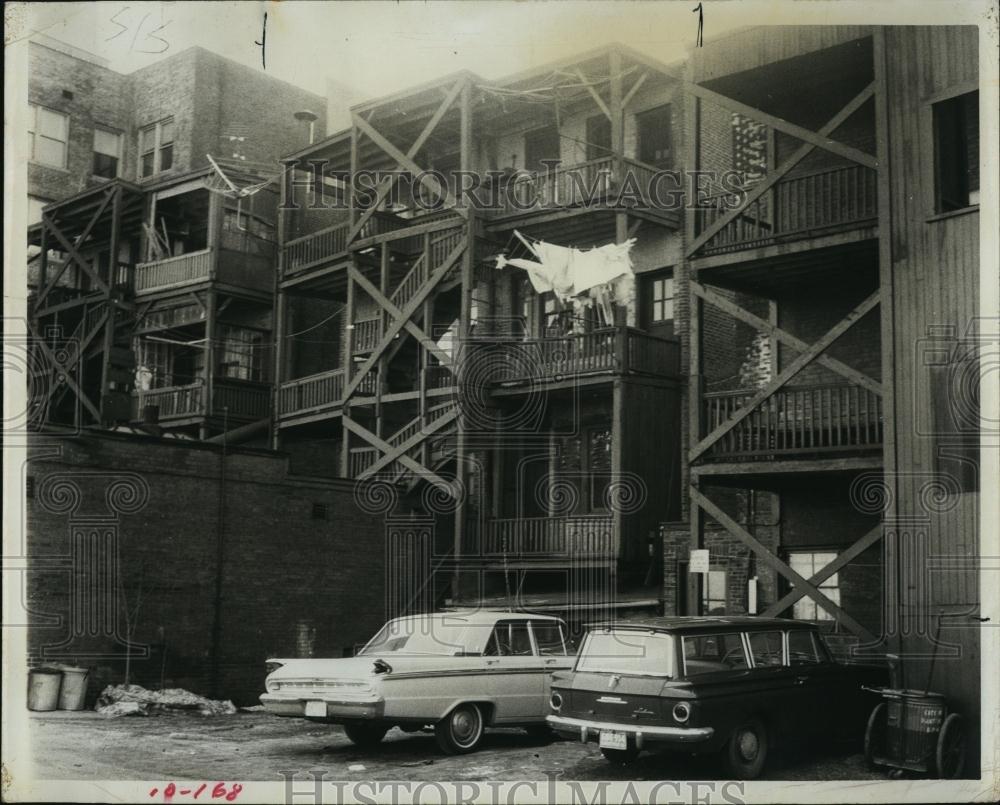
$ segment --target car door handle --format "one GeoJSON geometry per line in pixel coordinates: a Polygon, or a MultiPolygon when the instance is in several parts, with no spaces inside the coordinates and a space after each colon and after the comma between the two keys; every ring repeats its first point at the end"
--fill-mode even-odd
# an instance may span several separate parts
{"type": "Polygon", "coordinates": [[[807,676],[798,676],[795,681],[797,685],[801,685],[806,683],[809,679],[809,677],[807,676]]]}
{"type": "Polygon", "coordinates": [[[553,665],[557,663],[557,659],[555,658],[545,659],[545,664],[548,665],[553,665]]]}
{"type": "Polygon", "coordinates": [[[494,659],[488,659],[485,664],[488,665],[497,665],[499,661],[500,660],[494,659]]]}

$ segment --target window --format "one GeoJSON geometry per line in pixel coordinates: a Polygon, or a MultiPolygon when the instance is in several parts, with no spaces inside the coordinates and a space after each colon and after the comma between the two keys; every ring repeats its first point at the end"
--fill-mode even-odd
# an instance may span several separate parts
{"type": "Polygon", "coordinates": [[[650,323],[672,321],[674,317],[674,282],[672,277],[653,280],[650,284],[651,305],[650,316],[650,323]]]}
{"type": "Polygon", "coordinates": [[[498,622],[492,633],[483,654],[487,656],[533,656],[533,651],[526,621],[498,622]]]}
{"type": "Polygon", "coordinates": [[[674,638],[667,634],[631,631],[624,629],[617,631],[589,631],[574,670],[584,672],[611,673],[629,675],[646,675],[674,678],[674,638]]]}
{"type": "Polygon", "coordinates": [[[548,656],[565,656],[567,653],[560,624],[553,621],[533,621],[531,627],[538,649],[539,655],[548,656]]]}
{"type": "Polygon", "coordinates": [[[94,151],[93,176],[111,179],[118,177],[121,154],[122,134],[101,128],[95,128],[94,135],[94,151]]]}
{"type": "Polygon", "coordinates": [[[935,172],[936,212],[947,212],[979,204],[979,105],[978,90],[945,100],[933,105],[933,117],[935,152],[935,172]]]}
{"type": "Polygon", "coordinates": [[[29,103],[29,125],[30,159],[38,163],[59,168],[67,168],[67,150],[69,119],[67,115],[29,103]]]}
{"type": "Polygon", "coordinates": [[[686,675],[690,677],[701,674],[749,667],[741,633],[721,633],[707,635],[687,636],[683,637],[683,647],[686,675]]]}
{"type": "Polygon", "coordinates": [[[557,126],[552,125],[532,131],[525,134],[525,168],[530,171],[537,171],[544,172],[546,168],[545,162],[551,163],[560,161],[560,138],[557,126]]]}
{"type": "Polygon", "coordinates": [[[671,125],[672,114],[670,104],[651,109],[636,116],[638,143],[638,160],[661,169],[670,169],[673,164],[671,125]]]}
{"type": "Polygon", "coordinates": [[[610,119],[604,114],[588,117],[586,124],[586,161],[599,159],[612,154],[612,131],[610,119]]]}
{"type": "Polygon", "coordinates": [[[935,472],[947,482],[945,487],[960,492],[975,492],[979,490],[980,410],[980,359],[983,350],[977,343],[961,340],[949,351],[947,359],[928,367],[931,393],[931,411],[934,439],[935,472]]]}
{"type": "Polygon", "coordinates": [[[789,662],[790,666],[819,664],[822,660],[822,656],[819,651],[812,632],[803,630],[797,630],[788,632],[788,646],[789,662]]]}
{"type": "Polygon", "coordinates": [[[149,177],[168,170],[172,167],[173,159],[174,122],[172,118],[168,118],[140,129],[139,136],[139,175],[143,178],[149,177]]]}
{"type": "Polygon", "coordinates": [[[782,632],[750,632],[749,637],[749,643],[755,667],[770,667],[783,665],[782,632]]]}
{"type": "Polygon", "coordinates": [[[219,331],[222,342],[219,364],[219,374],[224,377],[257,382],[262,380],[262,353],[264,333],[261,331],[227,325],[220,325],[219,331]]]}
{"type": "Polygon", "coordinates": [[[725,614],[727,605],[727,582],[725,570],[710,570],[704,577],[702,583],[702,614],[725,614]]]}
{"type": "MultiPolygon", "coordinates": [[[[789,555],[789,566],[803,577],[809,579],[837,558],[836,552],[796,552],[789,555]]],[[[793,618],[801,620],[834,620],[833,615],[821,607],[812,598],[804,597],[795,603],[793,607],[793,618]]],[[[820,591],[831,601],[839,606],[840,602],[840,592],[838,578],[836,573],[819,585],[820,591]]]]}

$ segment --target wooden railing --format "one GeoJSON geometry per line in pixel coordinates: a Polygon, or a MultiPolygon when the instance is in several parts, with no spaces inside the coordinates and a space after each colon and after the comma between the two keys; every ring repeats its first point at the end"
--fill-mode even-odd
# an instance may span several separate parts
{"type": "Polygon", "coordinates": [[[210,248],[154,262],[141,263],[136,266],[135,281],[135,290],[137,294],[197,281],[206,280],[210,277],[213,253],[210,248]]]}
{"type": "Polygon", "coordinates": [[[353,339],[353,349],[355,353],[364,353],[371,352],[377,344],[382,334],[381,318],[374,318],[354,322],[353,339]]]}
{"type": "MultiPolygon", "coordinates": [[[[853,165],[795,177],[781,181],[741,210],[740,214],[716,233],[701,250],[705,255],[756,247],[826,229],[874,222],[877,217],[876,171],[860,165],[853,165]]],[[[696,230],[699,234],[730,212],[726,196],[719,195],[705,200],[696,212],[696,230]]]]}
{"type": "MultiPolygon", "coordinates": [[[[429,426],[451,411],[455,407],[450,402],[430,409],[427,413],[426,424],[421,416],[416,417],[385,440],[391,447],[398,447],[419,433],[425,426],[429,426]]],[[[349,469],[350,477],[357,478],[374,464],[382,452],[373,446],[365,446],[351,449],[349,453],[349,469]]],[[[396,483],[412,471],[399,461],[393,461],[380,472],[396,483]]],[[[431,444],[437,444],[454,429],[454,425],[448,425],[430,436],[431,444]]],[[[423,445],[422,441],[409,450],[407,455],[414,458],[423,445]]]]}
{"type": "MultiPolygon", "coordinates": [[[[343,369],[335,369],[280,383],[278,394],[278,416],[287,416],[306,412],[337,404],[342,401],[345,386],[343,369]]],[[[359,392],[363,394],[375,394],[376,376],[371,372],[360,384],[359,392]]]]}
{"type": "Polygon", "coordinates": [[[493,519],[486,521],[482,550],[485,555],[499,555],[506,554],[510,557],[526,557],[550,555],[566,555],[614,558],[615,548],[613,518],[606,515],[583,515],[566,517],[532,517],[493,519]]]}
{"type": "Polygon", "coordinates": [[[496,382],[523,381],[604,373],[636,373],[660,375],[675,375],[679,370],[679,341],[658,337],[630,327],[608,327],[581,333],[537,339],[495,350],[497,369],[491,374],[496,382]]]}
{"type": "MultiPolygon", "coordinates": [[[[822,385],[784,388],[775,393],[720,439],[710,450],[712,456],[765,456],[785,453],[848,450],[881,446],[883,437],[882,398],[873,392],[854,385],[822,385]]],[[[705,435],[727,421],[753,397],[753,391],[709,392],[703,396],[705,435]]]]}
{"type": "Polygon", "coordinates": [[[217,378],[213,381],[212,402],[213,412],[221,415],[225,407],[230,417],[259,419],[268,416],[271,405],[271,386],[267,384],[221,378],[217,378]]]}
{"type": "Polygon", "coordinates": [[[141,420],[145,406],[155,406],[159,408],[158,415],[160,420],[188,416],[200,416],[205,414],[205,406],[204,385],[200,382],[192,384],[152,389],[133,393],[136,406],[136,418],[141,420]]]}

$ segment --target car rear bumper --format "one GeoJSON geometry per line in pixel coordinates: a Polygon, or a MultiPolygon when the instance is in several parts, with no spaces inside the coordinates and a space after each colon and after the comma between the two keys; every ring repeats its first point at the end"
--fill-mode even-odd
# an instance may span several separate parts
{"type": "Polygon", "coordinates": [[[696,744],[711,740],[715,730],[710,727],[671,727],[647,725],[634,725],[575,718],[558,715],[548,715],[547,722],[551,728],[562,735],[569,737],[577,737],[585,744],[590,737],[598,738],[601,731],[623,732],[632,737],[636,746],[641,749],[646,743],[663,743],[696,744]]]}
{"type": "Polygon", "coordinates": [[[297,693],[286,694],[276,693],[260,695],[260,700],[267,712],[279,716],[309,718],[324,718],[330,720],[373,720],[383,717],[385,703],[383,699],[377,697],[363,698],[337,698],[297,693]],[[325,715],[306,715],[307,703],[321,703],[325,708],[325,715]]]}

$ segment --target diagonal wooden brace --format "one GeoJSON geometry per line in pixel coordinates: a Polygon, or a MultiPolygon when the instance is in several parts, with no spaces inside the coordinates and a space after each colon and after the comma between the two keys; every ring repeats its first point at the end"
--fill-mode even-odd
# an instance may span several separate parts
{"type": "MultiPolygon", "coordinates": [[[[445,491],[453,498],[458,498],[458,491],[453,485],[429,469],[407,455],[401,453],[395,459],[419,476],[445,491]]],[[[393,452],[395,448],[382,439],[353,420],[348,415],[344,414],[342,420],[345,427],[385,454],[393,452]]]]}
{"type": "MultiPolygon", "coordinates": [[[[802,145],[775,170],[749,191],[738,207],[726,213],[697,236],[687,249],[687,257],[693,255],[709,240],[742,213],[752,203],[775,185],[818,146],[814,143],[808,142],[802,145]]],[[[827,137],[841,125],[868,100],[874,96],[874,81],[854,98],[816,133],[822,137],[827,137]]]]}
{"type": "Polygon", "coordinates": [[[749,547],[759,559],[787,579],[824,609],[834,615],[846,627],[869,642],[874,642],[874,636],[863,626],[821,592],[818,588],[796,572],[738,524],[694,486],[689,486],[690,500],[722,525],[725,530],[749,547]]]}
{"type": "MultiPolygon", "coordinates": [[[[809,344],[786,331],[751,313],[715,291],[694,281],[689,281],[690,288],[699,297],[752,327],[773,337],[781,343],[800,352],[809,349],[809,344]]],[[[816,358],[818,363],[858,385],[880,396],[884,395],[881,382],[828,355],[821,355],[816,358]]]]}
{"type": "Polygon", "coordinates": [[[875,307],[880,301],[880,291],[876,290],[817,341],[793,360],[784,370],[759,391],[729,419],[718,426],[690,451],[689,460],[694,461],[737,425],[752,414],[756,408],[786,384],[839,338],[852,326],[875,307]]]}
{"type": "Polygon", "coordinates": [[[407,453],[413,448],[455,420],[458,416],[458,410],[456,409],[441,416],[388,453],[384,453],[374,464],[363,472],[358,478],[363,479],[371,476],[403,455],[407,453]]]}
{"type": "MultiPolygon", "coordinates": [[[[825,581],[882,538],[884,526],[880,523],[846,550],[839,554],[836,559],[828,564],[809,579],[809,583],[818,588],[825,581]]],[[[763,617],[777,617],[796,602],[807,594],[805,590],[796,587],[781,599],[767,608],[762,614],[763,617]]]]}

